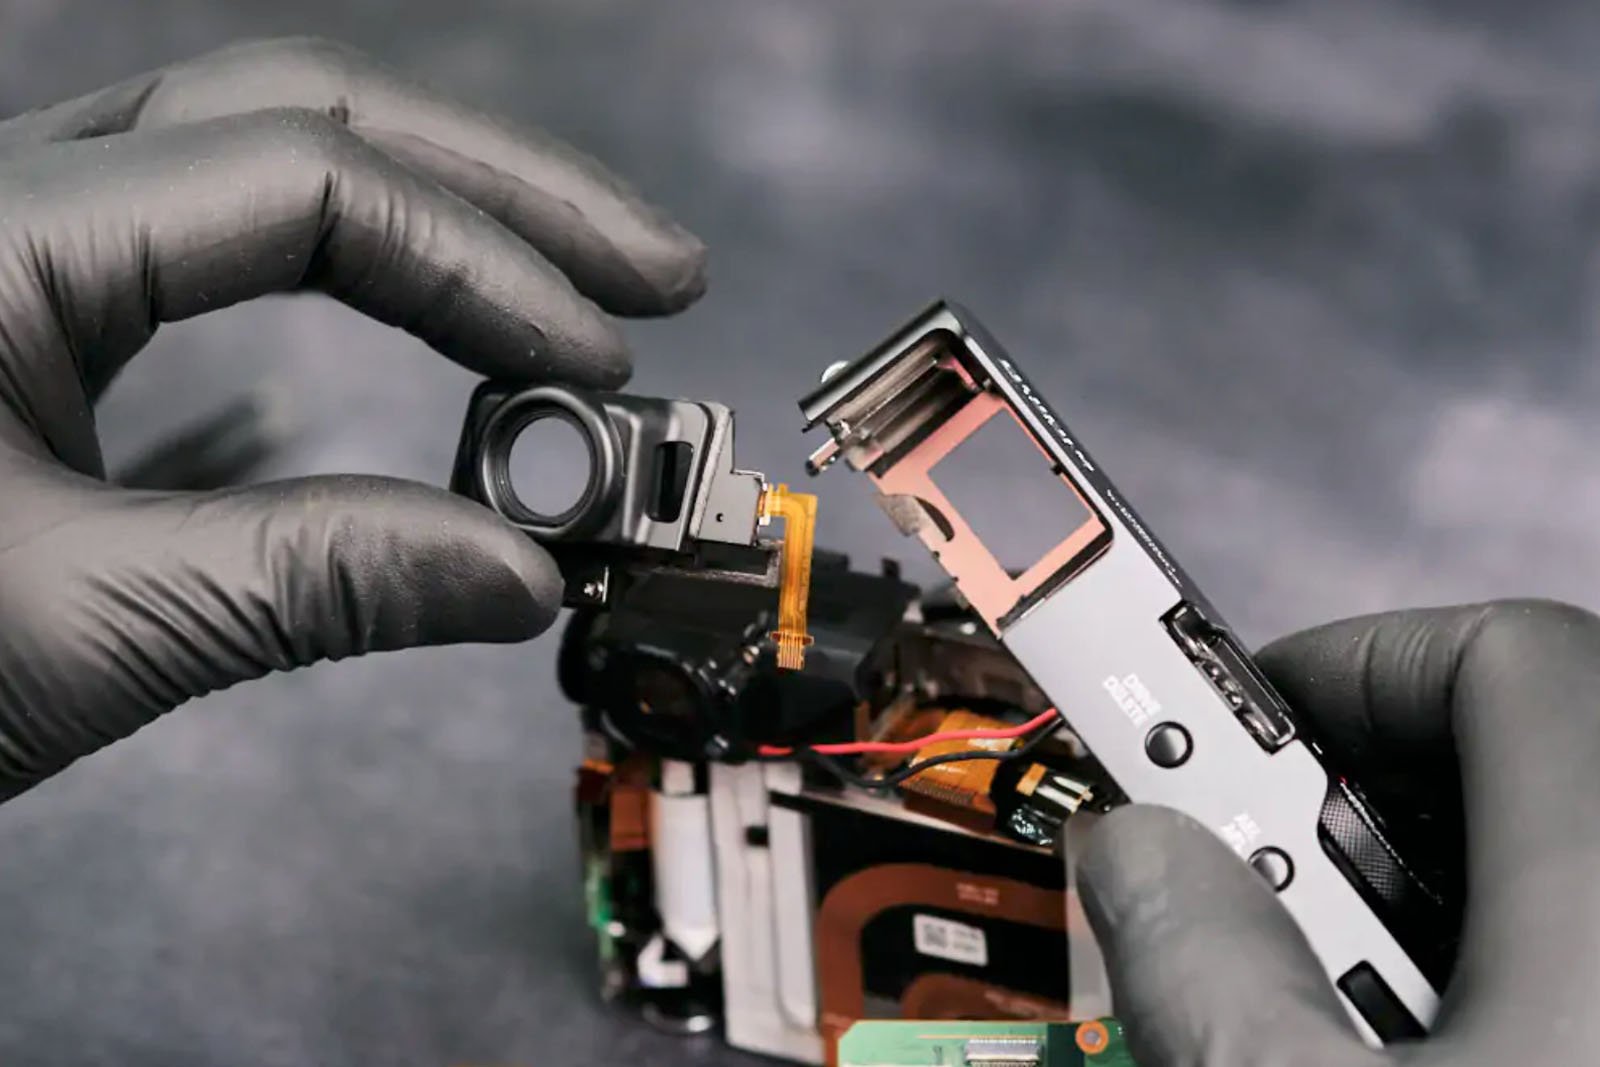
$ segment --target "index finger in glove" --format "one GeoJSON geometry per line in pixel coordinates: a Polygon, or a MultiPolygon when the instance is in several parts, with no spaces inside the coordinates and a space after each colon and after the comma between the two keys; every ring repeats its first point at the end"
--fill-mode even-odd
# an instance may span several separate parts
{"type": "Polygon", "coordinates": [[[1407,753],[1423,767],[1458,753],[1468,836],[1469,914],[1451,997],[1466,1025],[1490,1029],[1504,1019],[1549,1020],[1596,1027],[1592,992],[1600,986],[1600,955],[1593,947],[1600,926],[1600,728],[1600,619],[1580,609],[1543,601],[1514,601],[1460,608],[1411,611],[1343,621],[1293,636],[1264,649],[1259,658],[1294,704],[1330,739],[1330,747],[1369,765],[1387,750],[1407,753]]]}
{"type": "Polygon", "coordinates": [[[491,117],[407,80],[348,47],[317,39],[291,38],[244,43],[137,77],[72,101],[38,110],[0,124],[0,151],[19,145],[154,130],[214,118],[282,108],[312,109],[343,124],[363,139],[489,213],[555,263],[583,293],[612,313],[641,315],[673,312],[691,304],[704,290],[704,249],[698,240],[594,160],[555,139],[491,117]]]}
{"type": "Polygon", "coordinates": [[[140,135],[46,146],[0,162],[0,200],[26,200],[31,210],[0,226],[0,286],[12,307],[0,338],[0,358],[26,359],[48,371],[0,381],[0,398],[23,415],[66,463],[95,474],[100,463],[91,423],[81,418],[85,388],[92,398],[162,323],[184,319],[272,292],[302,288],[322,290],[383,323],[404,328],[471,370],[510,377],[559,379],[593,387],[615,387],[627,379],[629,353],[615,324],[579,294],[543,257],[487,215],[392,160],[328,119],[307,111],[283,111],[220,119],[140,135]]]}

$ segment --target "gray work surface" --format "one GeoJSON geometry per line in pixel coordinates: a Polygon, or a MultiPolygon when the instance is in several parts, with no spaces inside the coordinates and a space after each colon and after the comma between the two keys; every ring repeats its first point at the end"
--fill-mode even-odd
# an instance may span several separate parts
{"type": "MultiPolygon", "coordinates": [[[[803,480],[795,401],[825,364],[856,353],[940,293],[963,300],[1007,343],[1215,600],[1251,640],[1334,616],[1389,606],[1533,593],[1600,603],[1600,382],[1594,357],[1600,211],[1600,105],[1594,56],[1600,12],[1580,4],[1217,3],[1194,0],[503,0],[223,3],[213,0],[0,0],[0,113],[58,99],[242,36],[312,32],[341,37],[475,102],[554,129],[611,163],[701,232],[713,249],[712,295],[682,320],[635,325],[640,390],[722,399],[739,409],[741,459],[791,483],[803,480]]],[[[576,874],[569,794],[578,731],[551,678],[552,641],[526,647],[415,652],[273,678],[198,702],[0,810],[0,1064],[13,1065],[401,1064],[596,1067],[738,1060],[708,1043],[678,1043],[599,1007],[576,874]]],[[[404,337],[309,296],[272,300],[166,330],[107,399],[102,423],[113,458],[265,380],[290,386],[304,430],[277,472],[359,470],[443,480],[471,378],[404,337]]],[[[852,475],[824,480],[820,540],[868,559],[896,552],[928,574],[920,549],[899,540],[852,475]]],[[[998,470],[967,494],[1026,517],[1028,495],[998,470]]]]}

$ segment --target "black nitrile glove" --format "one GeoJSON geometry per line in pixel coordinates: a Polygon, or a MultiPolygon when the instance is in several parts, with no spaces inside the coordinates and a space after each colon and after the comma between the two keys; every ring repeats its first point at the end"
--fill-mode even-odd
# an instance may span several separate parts
{"type": "Polygon", "coordinates": [[[11,796],[190,698],[275,670],[374,651],[466,641],[516,642],[545,630],[558,610],[562,583],[548,555],[489,512],[436,488],[375,477],[322,477],[197,494],[131,491],[106,484],[91,404],[159,326],[276,291],[320,290],[383,322],[403,328],[470,369],[495,375],[616,388],[629,377],[630,356],[607,314],[646,315],[679,311],[703,291],[703,246],[592,162],[564,146],[445,101],[335,44],[295,39],[245,44],[0,124],[0,798],[11,796]]]}
{"type": "Polygon", "coordinates": [[[1408,789],[1443,841],[1466,835],[1467,917],[1455,972],[1430,1039],[1377,1052],[1363,1045],[1299,930],[1264,883],[1207,829],[1163,808],[1131,807],[1107,817],[1089,838],[1078,875],[1086,909],[1104,946],[1117,1015],[1125,1021],[1139,1067],[1352,1067],[1393,1063],[1455,1067],[1593,1063],[1600,1059],[1600,619],[1581,610],[1543,602],[1509,602],[1483,606],[1402,612],[1336,623],[1282,640],[1261,652],[1260,663],[1353,774],[1375,784],[1392,819],[1406,817],[1399,799],[1408,789]]]}

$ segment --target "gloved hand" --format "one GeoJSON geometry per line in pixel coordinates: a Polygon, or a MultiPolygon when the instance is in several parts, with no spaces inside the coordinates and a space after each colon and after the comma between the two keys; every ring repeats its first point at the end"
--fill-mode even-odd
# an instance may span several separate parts
{"type": "Polygon", "coordinates": [[[1476,607],[1402,612],[1336,623],[1282,640],[1261,652],[1260,665],[1356,776],[1378,783],[1391,814],[1405,785],[1441,820],[1435,831],[1449,840],[1463,816],[1467,843],[1467,917],[1456,968],[1432,1036],[1420,1043],[1378,1052],[1363,1045],[1297,927],[1263,882],[1207,829],[1163,808],[1129,807],[1106,818],[1086,843],[1078,885],[1105,951],[1115,1006],[1140,1067],[1240,1067],[1299,1064],[1334,1067],[1392,1063],[1457,1067],[1594,1063],[1600,1040],[1600,618],[1545,602],[1509,602],[1476,607]]]}
{"type": "Polygon", "coordinates": [[[564,146],[436,97],[340,46],[305,39],[245,44],[0,124],[0,799],[10,796],[191,698],[276,669],[404,646],[525,640],[548,627],[560,605],[561,581],[549,556],[492,514],[438,489],[377,477],[320,477],[195,495],[125,490],[107,485],[91,404],[159,326],[279,290],[318,290],[416,336],[475,372],[613,388],[628,379],[631,360],[607,314],[669,314],[702,293],[704,248],[597,165],[564,146]]]}

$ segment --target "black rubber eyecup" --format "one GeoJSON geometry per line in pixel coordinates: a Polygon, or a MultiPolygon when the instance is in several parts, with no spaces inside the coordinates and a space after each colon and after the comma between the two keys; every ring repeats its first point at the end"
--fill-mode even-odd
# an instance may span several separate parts
{"type": "Polygon", "coordinates": [[[540,385],[509,397],[492,413],[484,426],[477,475],[479,491],[484,502],[519,528],[543,540],[579,539],[604,523],[620,495],[620,443],[617,432],[601,408],[577,394],[558,387],[540,385]],[[585,443],[589,465],[587,481],[578,501],[559,514],[548,515],[531,508],[517,495],[510,470],[511,449],[519,436],[531,426],[549,419],[559,419],[575,428],[585,443]]]}

